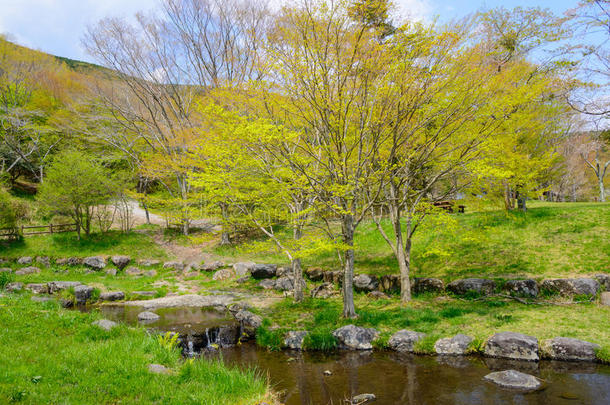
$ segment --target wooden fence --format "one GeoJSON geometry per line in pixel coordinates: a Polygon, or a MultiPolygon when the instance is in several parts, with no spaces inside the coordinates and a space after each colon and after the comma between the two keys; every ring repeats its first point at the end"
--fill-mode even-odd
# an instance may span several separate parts
{"type": "Polygon", "coordinates": [[[22,226],[15,228],[6,228],[0,229],[0,238],[17,239],[20,235],[24,236],[44,234],[50,234],[68,232],[76,231],[76,224],[48,224],[50,225],[28,226],[22,226]]]}

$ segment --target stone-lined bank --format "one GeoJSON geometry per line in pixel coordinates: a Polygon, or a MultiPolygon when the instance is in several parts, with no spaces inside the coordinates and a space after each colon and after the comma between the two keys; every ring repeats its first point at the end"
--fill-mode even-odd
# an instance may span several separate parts
{"type": "MultiPolygon", "coordinates": [[[[361,350],[386,349],[402,353],[417,354],[430,354],[442,356],[462,356],[480,354],[486,357],[504,359],[536,362],[543,359],[562,361],[601,362],[596,354],[600,346],[596,344],[585,341],[567,337],[558,337],[541,341],[535,337],[515,332],[504,331],[496,333],[486,339],[482,345],[478,347],[474,344],[475,340],[469,336],[461,334],[436,340],[433,351],[427,352],[418,347],[418,343],[426,338],[426,333],[403,329],[394,333],[385,345],[378,345],[379,332],[373,328],[367,328],[350,324],[334,330],[332,334],[339,350],[361,350]]],[[[293,350],[303,350],[303,345],[308,331],[289,331],[284,335],[283,348],[293,350]]],[[[246,310],[240,310],[239,315],[235,318],[242,323],[245,329],[259,328],[262,323],[262,318],[246,310]]]]}

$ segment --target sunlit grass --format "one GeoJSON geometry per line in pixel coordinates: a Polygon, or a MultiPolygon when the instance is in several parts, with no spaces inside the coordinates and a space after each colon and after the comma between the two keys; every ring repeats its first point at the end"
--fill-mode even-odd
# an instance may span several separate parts
{"type": "MultiPolygon", "coordinates": [[[[424,227],[415,234],[412,259],[413,267],[412,275],[416,277],[440,277],[446,279],[469,277],[565,277],[609,271],[610,251],[610,203],[550,203],[533,201],[527,213],[498,210],[492,211],[470,212],[450,215],[457,221],[457,226],[447,227],[442,224],[424,227]]],[[[355,239],[356,253],[356,272],[376,274],[398,273],[397,265],[389,247],[379,234],[374,224],[366,221],[358,228],[355,239]]],[[[272,249],[265,251],[250,251],[246,243],[229,247],[216,247],[211,251],[217,255],[240,259],[249,259],[262,262],[285,263],[286,259],[282,254],[272,249]]],[[[340,269],[340,264],[334,251],[304,260],[305,266],[320,266],[327,270],[340,269]]],[[[383,226],[390,235],[390,224],[386,222],[383,226]]]]}
{"type": "Polygon", "coordinates": [[[131,328],[123,325],[108,332],[90,324],[100,315],[63,310],[55,303],[34,303],[26,296],[17,295],[0,298],[0,386],[0,403],[46,404],[51,403],[74,404],[124,404],[147,403],[180,404],[256,404],[268,396],[267,380],[253,370],[242,370],[224,365],[221,361],[202,359],[184,362],[178,350],[162,346],[142,328],[131,328]],[[152,375],[147,369],[149,363],[161,364],[171,369],[171,375],[152,375]]]}

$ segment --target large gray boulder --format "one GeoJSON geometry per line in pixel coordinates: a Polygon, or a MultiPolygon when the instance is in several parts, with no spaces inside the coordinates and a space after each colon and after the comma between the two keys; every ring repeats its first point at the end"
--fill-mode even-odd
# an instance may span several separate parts
{"type": "Polygon", "coordinates": [[[276,270],[276,277],[278,277],[293,276],[293,269],[289,266],[281,266],[283,267],[278,267],[276,270]]]}
{"type": "Polygon", "coordinates": [[[7,284],[6,283],[5,290],[8,292],[18,292],[23,290],[24,286],[25,285],[21,282],[12,282],[7,284]]]}
{"type": "Polygon", "coordinates": [[[106,260],[101,256],[91,256],[93,257],[88,257],[83,260],[83,264],[93,269],[94,270],[101,270],[105,268],[106,266],[106,260]]]}
{"type": "Polygon", "coordinates": [[[109,331],[118,325],[117,323],[106,319],[102,319],[97,321],[93,322],[93,325],[98,327],[104,330],[109,331]]]}
{"type": "Polygon", "coordinates": [[[183,271],[185,267],[184,263],[183,263],[179,261],[168,261],[163,264],[163,268],[166,269],[172,269],[178,271],[183,271]]]}
{"type": "Polygon", "coordinates": [[[72,257],[68,258],[60,258],[56,260],[56,264],[58,265],[77,266],[82,264],[83,262],[84,261],[80,258],[75,257],[72,257]]]}
{"type": "Polygon", "coordinates": [[[218,270],[220,268],[225,266],[224,262],[220,261],[215,261],[208,263],[204,263],[200,265],[200,269],[203,271],[209,272],[218,270]]]}
{"type": "Polygon", "coordinates": [[[46,267],[50,267],[51,263],[50,258],[47,256],[40,256],[36,257],[36,263],[46,267]]]}
{"type": "Polygon", "coordinates": [[[365,274],[359,274],[354,277],[353,282],[354,290],[362,292],[369,292],[377,290],[379,283],[378,279],[376,276],[365,274]]]}
{"type": "Polygon", "coordinates": [[[336,291],[333,283],[326,282],[316,287],[311,291],[311,295],[313,298],[326,299],[334,296],[339,294],[337,290],[336,291]]]}
{"type": "Polygon", "coordinates": [[[48,283],[47,284],[49,293],[54,294],[60,291],[70,289],[82,284],[81,282],[69,281],[53,281],[48,283]]]}
{"type": "Polygon", "coordinates": [[[263,321],[261,317],[245,309],[242,309],[234,313],[234,317],[241,325],[243,331],[247,337],[253,338],[256,334],[256,330],[261,326],[263,321]]]}
{"type": "Polygon", "coordinates": [[[159,364],[149,364],[148,367],[148,371],[153,374],[171,374],[171,369],[159,364]]]}
{"type": "Polygon", "coordinates": [[[374,299],[390,299],[390,296],[380,291],[372,291],[367,294],[367,297],[374,299]]]}
{"type": "Polygon", "coordinates": [[[323,281],[326,282],[335,283],[333,284],[341,285],[343,280],[343,271],[337,270],[339,271],[328,271],[324,272],[323,277],[323,281]]]}
{"type": "Polygon", "coordinates": [[[105,292],[100,294],[100,300],[103,301],[117,301],[124,300],[125,296],[124,292],[119,291],[116,291],[112,292],[105,292]]]}
{"type": "Polygon", "coordinates": [[[360,394],[353,397],[350,401],[351,405],[364,405],[375,401],[376,400],[376,396],[374,394],[370,393],[366,393],[364,394],[360,394]]]}
{"type": "Polygon", "coordinates": [[[43,283],[29,283],[31,284],[27,284],[25,288],[35,294],[46,294],[48,293],[48,289],[47,284],[43,283]]]}
{"type": "Polygon", "coordinates": [[[484,352],[485,356],[520,360],[539,361],[538,342],[537,338],[519,333],[513,332],[500,332],[489,338],[485,344],[484,352]]]}
{"type": "Polygon", "coordinates": [[[295,350],[302,350],[304,339],[308,332],[306,331],[289,331],[286,335],[284,341],[284,347],[295,350]]]}
{"type": "Polygon", "coordinates": [[[38,267],[30,266],[15,271],[15,275],[23,275],[36,274],[40,273],[40,269],[38,267]]]}
{"type": "Polygon", "coordinates": [[[23,265],[31,265],[33,262],[33,258],[28,256],[24,256],[26,257],[20,257],[17,261],[18,264],[23,265]]]}
{"type": "Polygon", "coordinates": [[[125,275],[134,276],[141,276],[143,273],[143,271],[138,268],[133,266],[130,266],[125,269],[125,275]]]}
{"type": "Polygon", "coordinates": [[[543,385],[541,380],[531,375],[514,370],[504,370],[506,371],[493,372],[485,376],[483,380],[489,381],[503,388],[512,389],[514,390],[533,391],[540,389],[543,385]]]}
{"type": "Polygon", "coordinates": [[[138,314],[138,320],[141,321],[155,321],[161,318],[159,315],[153,312],[147,311],[145,311],[138,314]]]}
{"type": "Polygon", "coordinates": [[[596,361],[596,350],[599,349],[599,345],[576,339],[564,337],[556,337],[558,338],[544,340],[541,344],[540,350],[542,357],[555,360],[572,361],[596,361]]]}
{"type": "Polygon", "coordinates": [[[435,278],[414,278],[412,286],[412,292],[417,294],[428,293],[442,293],[444,290],[444,284],[442,280],[435,278]]]}
{"type": "Polygon", "coordinates": [[[156,266],[162,263],[158,260],[146,259],[142,259],[137,261],[137,264],[141,266],[146,267],[156,266]]]}
{"type": "Polygon", "coordinates": [[[91,299],[94,288],[89,286],[83,285],[79,285],[74,287],[74,290],[75,300],[77,304],[85,304],[91,299]]]}
{"type": "Polygon", "coordinates": [[[230,268],[224,268],[226,269],[222,269],[215,272],[212,278],[216,281],[222,281],[231,279],[236,277],[234,270],[230,268]]]}
{"type": "Polygon", "coordinates": [[[599,282],[591,278],[577,278],[575,279],[548,279],[543,281],[541,285],[541,289],[567,296],[580,295],[589,295],[593,296],[597,294],[600,288],[599,282]]]}
{"type": "Polygon", "coordinates": [[[131,259],[129,256],[121,255],[116,255],[111,257],[111,261],[120,271],[124,268],[130,263],[131,259]]]}
{"type": "Polygon", "coordinates": [[[388,342],[388,347],[393,350],[400,352],[407,353],[413,352],[415,343],[423,338],[427,335],[424,333],[407,330],[400,330],[391,336],[388,342]]]}
{"type": "Polygon", "coordinates": [[[258,279],[271,278],[276,276],[277,266],[272,264],[256,264],[250,268],[250,273],[254,279],[258,279]]]}
{"type": "Polygon", "coordinates": [[[595,277],[598,282],[603,290],[606,291],[610,291],[610,274],[597,274],[595,277]]]}
{"type": "Polygon", "coordinates": [[[310,280],[315,282],[324,280],[323,279],[324,273],[323,269],[322,269],[318,267],[311,267],[313,268],[308,268],[304,273],[310,280]]]}
{"type": "Polygon", "coordinates": [[[492,280],[475,278],[469,278],[453,281],[447,285],[447,290],[455,294],[460,295],[464,295],[470,292],[474,292],[483,295],[489,295],[494,293],[495,284],[492,280]]]}
{"type": "Polygon", "coordinates": [[[470,345],[474,338],[463,334],[458,334],[451,338],[445,338],[437,340],[434,346],[436,353],[440,355],[463,355],[467,354],[470,345]]]}
{"type": "Polygon", "coordinates": [[[519,297],[536,298],[539,292],[538,284],[535,280],[531,279],[526,279],[524,280],[510,280],[506,282],[503,288],[508,294],[519,297]]]}
{"type": "Polygon", "coordinates": [[[372,328],[366,328],[353,325],[348,325],[335,330],[332,334],[338,341],[339,348],[350,350],[372,350],[372,343],[379,335],[378,331],[372,328]]]}
{"type": "MultiPolygon", "coordinates": [[[[294,289],[294,278],[291,276],[285,276],[279,278],[275,281],[275,285],[274,288],[279,291],[290,291],[294,289]]],[[[306,289],[306,284],[304,280],[301,280],[301,285],[302,289],[306,289]]]]}
{"type": "Polygon", "coordinates": [[[276,285],[276,280],[272,279],[264,279],[258,283],[258,286],[262,288],[267,290],[272,289],[274,289],[276,285]]]}
{"type": "Polygon", "coordinates": [[[242,277],[248,275],[251,271],[254,266],[256,266],[256,263],[252,262],[237,262],[239,263],[234,263],[232,267],[234,271],[237,276],[242,277]]]}
{"type": "Polygon", "coordinates": [[[387,274],[380,277],[380,290],[387,293],[393,293],[401,291],[401,284],[400,277],[395,274],[387,274]]]}

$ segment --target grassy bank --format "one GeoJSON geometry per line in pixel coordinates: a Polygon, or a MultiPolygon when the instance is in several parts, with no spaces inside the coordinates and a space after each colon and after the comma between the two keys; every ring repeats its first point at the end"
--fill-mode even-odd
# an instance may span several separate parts
{"type": "Polygon", "coordinates": [[[302,304],[295,304],[290,298],[260,312],[266,319],[256,341],[263,346],[276,350],[282,343],[285,332],[292,330],[306,330],[310,332],[304,343],[307,349],[325,350],[334,348],[336,343],[332,335],[333,330],[351,323],[359,326],[376,328],[380,333],[380,339],[375,343],[382,348],[394,332],[404,329],[427,333],[427,338],[417,344],[420,353],[433,353],[434,342],[440,338],[451,337],[458,333],[470,335],[475,339],[472,348],[474,352],[478,351],[485,340],[495,333],[502,331],[518,332],[534,336],[541,340],[562,336],[580,339],[599,344],[602,348],[598,356],[610,363],[610,335],[607,330],[610,317],[610,308],[595,303],[563,305],[527,305],[495,298],[484,300],[465,300],[446,297],[420,296],[405,306],[401,306],[397,298],[373,300],[362,294],[356,294],[356,306],[359,317],[353,321],[341,318],[342,304],[340,299],[321,300],[308,298],[302,304]]]}
{"type": "Polygon", "coordinates": [[[93,234],[78,240],[75,232],[47,235],[26,236],[22,240],[14,242],[0,242],[0,257],[13,258],[24,256],[48,256],[53,258],[82,257],[97,255],[119,255],[123,254],[141,258],[162,259],[167,258],[166,252],[156,244],[149,234],[141,232],[122,233],[118,231],[111,231],[104,234],[93,234]]]}
{"type": "MultiPolygon", "coordinates": [[[[610,253],[610,203],[551,203],[531,202],[529,212],[484,211],[450,215],[450,219],[456,222],[449,226],[446,222],[425,226],[416,233],[413,246],[413,276],[452,279],[468,277],[565,277],[609,271],[610,253]]],[[[358,229],[355,237],[356,255],[356,272],[375,274],[397,273],[397,265],[389,248],[372,222],[364,222],[358,229]]],[[[217,247],[210,251],[220,256],[253,260],[263,262],[285,263],[287,258],[272,250],[265,252],[252,252],[245,243],[230,247],[217,247]]],[[[305,260],[305,266],[320,266],[327,270],[339,269],[340,265],[334,251],[305,260]]],[[[384,225],[388,234],[393,234],[387,221],[384,225]]]]}
{"type": "MultiPolygon", "coordinates": [[[[155,291],[157,297],[164,296],[169,292],[177,291],[176,274],[170,270],[164,269],[160,266],[146,267],[141,269],[145,271],[155,270],[155,276],[130,276],[125,274],[124,271],[120,271],[114,276],[106,274],[104,271],[93,272],[89,269],[83,266],[71,267],[73,266],[60,266],[54,265],[49,268],[41,266],[41,272],[21,276],[13,275],[4,275],[4,277],[10,277],[10,281],[17,281],[25,284],[34,283],[47,283],[51,281],[77,281],[96,288],[102,291],[125,291],[127,299],[140,299],[145,298],[129,293],[135,291],[155,291]]],[[[20,267],[12,263],[8,265],[16,269],[20,267]]]]}
{"type": "Polygon", "coordinates": [[[40,303],[32,302],[27,295],[11,295],[0,298],[0,383],[0,403],[49,404],[147,404],[152,403],[175,404],[255,404],[267,396],[268,388],[266,380],[250,369],[245,371],[227,367],[220,362],[207,360],[183,361],[178,350],[163,346],[142,328],[130,328],[124,325],[107,332],[91,324],[99,315],[63,310],[54,302],[40,303]],[[171,368],[172,373],[168,375],[151,374],[147,368],[150,363],[161,364],[171,368]]]}

